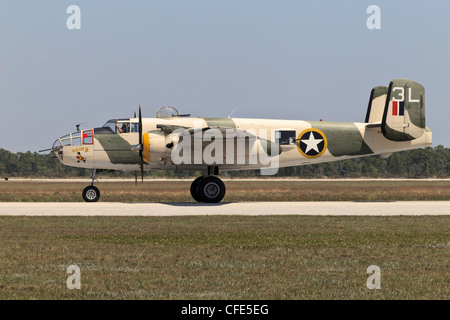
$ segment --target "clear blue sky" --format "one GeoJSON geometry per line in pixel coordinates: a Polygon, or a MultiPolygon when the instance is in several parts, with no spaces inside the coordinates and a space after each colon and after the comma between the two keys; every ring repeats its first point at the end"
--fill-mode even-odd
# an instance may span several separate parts
{"type": "Polygon", "coordinates": [[[236,106],[233,117],[243,117],[364,122],[370,89],[377,85],[387,85],[393,78],[410,78],[424,85],[426,92],[426,123],[433,131],[433,145],[449,146],[450,130],[450,1],[360,1],[235,1],[231,0],[149,1],[64,1],[60,0],[24,1],[0,1],[0,112],[2,123],[0,130],[0,147],[15,152],[35,151],[50,147],[56,138],[75,129],[76,123],[85,123],[82,128],[101,126],[107,119],[132,116],[141,103],[144,117],[153,117],[157,108],[164,105],[173,105],[183,113],[208,117],[227,117],[236,106]],[[69,30],[66,25],[68,5],[77,4],[81,10],[81,30],[69,30]],[[381,30],[369,30],[366,25],[368,5],[377,4],[381,10],[381,30]]]}

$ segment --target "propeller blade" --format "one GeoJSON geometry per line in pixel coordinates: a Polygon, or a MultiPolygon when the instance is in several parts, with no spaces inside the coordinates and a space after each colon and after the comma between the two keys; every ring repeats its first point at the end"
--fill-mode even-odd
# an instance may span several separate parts
{"type": "Polygon", "coordinates": [[[143,165],[144,164],[143,157],[143,140],[142,142],[143,136],[143,131],[142,118],[141,105],[139,105],[139,144],[141,147],[139,151],[139,161],[141,172],[141,179],[143,183],[144,174],[144,170],[143,165]]]}
{"type": "Polygon", "coordinates": [[[142,118],[141,107],[139,104],[139,142],[141,145],[142,141],[142,118]]]}
{"type": "Polygon", "coordinates": [[[144,171],[143,164],[141,164],[141,181],[143,184],[144,175],[144,171]]]}

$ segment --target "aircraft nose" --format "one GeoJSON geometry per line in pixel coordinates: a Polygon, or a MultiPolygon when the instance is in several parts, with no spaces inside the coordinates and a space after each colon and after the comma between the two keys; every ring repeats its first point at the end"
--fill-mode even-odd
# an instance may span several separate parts
{"type": "MultiPolygon", "coordinates": [[[[60,137],[60,138],[56,139],[51,149],[54,154],[58,159],[62,161],[63,159],[63,155],[64,147],[69,146],[80,146],[82,145],[81,140],[81,131],[77,131],[77,132],[70,133],[60,137]]],[[[91,132],[94,130],[90,130],[91,132]]]]}
{"type": "Polygon", "coordinates": [[[60,138],[56,139],[52,146],[51,152],[52,151],[55,157],[62,161],[62,158],[63,154],[62,149],[63,145],[60,138]]]}
{"type": "Polygon", "coordinates": [[[52,151],[56,149],[60,149],[58,148],[62,147],[62,144],[60,139],[59,138],[55,140],[52,146],[52,151]]]}

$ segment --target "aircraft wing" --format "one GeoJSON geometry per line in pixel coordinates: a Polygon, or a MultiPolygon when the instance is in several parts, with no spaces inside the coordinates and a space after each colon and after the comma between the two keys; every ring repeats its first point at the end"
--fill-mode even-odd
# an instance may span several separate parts
{"type": "Polygon", "coordinates": [[[219,144],[223,145],[223,150],[228,150],[227,148],[232,147],[235,151],[241,148],[245,148],[248,152],[254,148],[261,149],[269,156],[274,156],[279,155],[282,151],[280,145],[263,136],[258,136],[255,131],[246,130],[235,128],[210,126],[201,128],[187,127],[173,125],[157,124],[158,130],[153,130],[144,134],[144,160],[146,163],[153,162],[168,158],[169,153],[176,148],[189,144],[191,150],[196,145],[201,145],[202,150],[211,150],[213,142],[217,146],[219,144]]]}
{"type": "Polygon", "coordinates": [[[203,141],[210,141],[214,138],[222,139],[223,143],[226,144],[228,140],[233,140],[233,145],[235,144],[239,145],[239,143],[243,144],[247,140],[250,145],[252,145],[258,141],[265,152],[270,156],[280,154],[282,151],[280,145],[264,137],[257,135],[256,132],[235,128],[225,127],[205,127],[203,128],[191,128],[187,130],[191,136],[192,140],[200,139],[203,141]],[[276,150],[279,153],[275,153],[276,150]]]}

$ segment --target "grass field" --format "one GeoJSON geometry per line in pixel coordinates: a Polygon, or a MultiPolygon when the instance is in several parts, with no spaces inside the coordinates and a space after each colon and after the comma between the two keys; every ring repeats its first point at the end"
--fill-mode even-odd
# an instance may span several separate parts
{"type": "MultiPolygon", "coordinates": [[[[194,217],[0,217],[0,299],[186,299],[190,300],[235,299],[450,299],[450,216],[347,217],[281,216],[248,217],[242,216],[198,216],[194,217]],[[81,290],[69,290],[65,284],[69,276],[66,271],[70,265],[77,265],[81,271],[81,290]],[[381,268],[381,289],[368,290],[366,284],[369,275],[366,270],[371,264],[381,268]]],[[[226,181],[227,191],[224,201],[325,201],[450,200],[450,181],[408,180],[404,181],[243,181],[226,181]]],[[[189,188],[191,181],[148,181],[135,187],[133,181],[114,182],[103,180],[97,184],[103,194],[100,201],[147,202],[191,202],[189,188]]],[[[0,201],[82,201],[81,192],[88,182],[65,182],[17,181],[0,181],[0,201]]]]}
{"type": "MultiPolygon", "coordinates": [[[[223,201],[229,202],[244,201],[368,201],[423,200],[450,200],[450,180],[417,180],[395,181],[377,180],[369,181],[347,180],[293,181],[289,180],[283,181],[264,180],[260,181],[231,180],[225,182],[227,190],[223,201]]],[[[139,202],[193,202],[189,190],[192,180],[180,181],[156,181],[148,180],[135,186],[134,182],[126,181],[111,182],[106,179],[94,184],[100,189],[101,195],[100,201],[139,202]]],[[[61,201],[65,202],[82,201],[81,192],[90,181],[82,182],[69,182],[16,181],[0,181],[0,201],[61,201]]]]}
{"type": "Polygon", "coordinates": [[[450,299],[449,261],[450,253],[450,216],[352,217],[273,216],[259,217],[229,216],[205,217],[0,217],[0,299],[236,299],[450,299]],[[65,272],[70,265],[78,265],[81,271],[81,290],[69,290],[65,284],[69,275],[65,272]],[[372,264],[381,268],[381,289],[369,290],[365,284],[369,275],[365,271],[372,264]]]}

